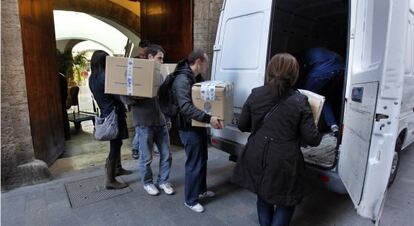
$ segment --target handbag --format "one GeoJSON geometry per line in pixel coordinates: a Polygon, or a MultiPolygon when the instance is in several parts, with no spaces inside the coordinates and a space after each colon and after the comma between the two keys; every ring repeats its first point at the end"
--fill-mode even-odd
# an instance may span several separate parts
{"type": "Polygon", "coordinates": [[[103,141],[107,141],[115,139],[118,137],[119,130],[118,125],[118,119],[115,107],[110,114],[107,117],[103,118],[96,116],[95,117],[95,130],[94,135],[96,140],[103,141]]]}

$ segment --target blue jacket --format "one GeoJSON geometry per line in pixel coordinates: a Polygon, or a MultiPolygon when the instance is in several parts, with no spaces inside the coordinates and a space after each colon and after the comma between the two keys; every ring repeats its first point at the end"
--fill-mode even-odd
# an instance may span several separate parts
{"type": "Polygon", "coordinates": [[[314,77],[329,73],[335,71],[340,70],[344,70],[344,65],[340,56],[336,53],[325,48],[317,47],[318,48],[313,48],[308,51],[305,56],[305,69],[308,70],[307,77],[314,77]]]}

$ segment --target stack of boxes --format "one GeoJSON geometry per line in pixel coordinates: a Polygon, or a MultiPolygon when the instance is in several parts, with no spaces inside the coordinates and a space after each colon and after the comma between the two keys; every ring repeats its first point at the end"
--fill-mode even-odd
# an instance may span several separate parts
{"type": "MultiPolygon", "coordinates": [[[[114,57],[106,57],[105,93],[138,97],[151,98],[157,96],[158,89],[167,76],[175,70],[177,64],[161,64],[152,60],[130,58],[114,57]]],[[[192,94],[193,104],[198,108],[209,114],[220,118],[223,126],[230,124],[233,117],[233,86],[230,82],[214,81],[208,81],[195,84],[192,89],[192,94]]],[[[191,125],[199,127],[207,127],[210,125],[193,120],[191,125]]]]}

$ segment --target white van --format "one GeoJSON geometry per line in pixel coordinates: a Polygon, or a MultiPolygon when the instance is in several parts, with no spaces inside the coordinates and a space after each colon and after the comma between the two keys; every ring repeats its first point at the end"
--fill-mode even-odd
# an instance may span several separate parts
{"type": "Polygon", "coordinates": [[[253,88],[263,85],[266,65],[271,56],[279,52],[287,52],[294,53],[317,46],[324,46],[342,55],[347,65],[345,73],[344,91],[338,98],[339,107],[335,107],[342,125],[340,138],[331,140],[327,135],[319,148],[303,150],[309,173],[317,177],[329,188],[337,192],[348,192],[359,214],[375,221],[379,219],[389,180],[392,182],[398,167],[399,157],[398,152],[414,141],[414,0],[259,0],[224,0],[220,18],[214,50],[212,73],[212,80],[233,81],[235,89],[234,102],[234,118],[232,124],[222,130],[211,130],[211,144],[217,148],[229,153],[231,158],[236,157],[243,149],[249,134],[240,132],[237,128],[238,117],[245,101],[253,88]]]}

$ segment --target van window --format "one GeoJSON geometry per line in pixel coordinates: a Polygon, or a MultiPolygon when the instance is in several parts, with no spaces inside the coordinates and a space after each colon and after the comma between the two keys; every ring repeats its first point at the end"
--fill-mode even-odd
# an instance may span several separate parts
{"type": "Polygon", "coordinates": [[[264,40],[260,37],[263,32],[261,32],[265,23],[263,22],[264,16],[263,12],[255,13],[232,18],[226,21],[222,47],[223,45],[221,61],[222,70],[246,69],[247,70],[257,69],[259,67],[260,49],[261,44],[259,40],[264,40]]]}
{"type": "Polygon", "coordinates": [[[386,30],[384,24],[387,24],[388,18],[388,5],[387,1],[382,1],[370,0],[366,1],[365,10],[365,18],[363,42],[362,63],[362,67],[365,68],[371,67],[381,62],[384,54],[385,43],[386,37],[386,30]]]}

